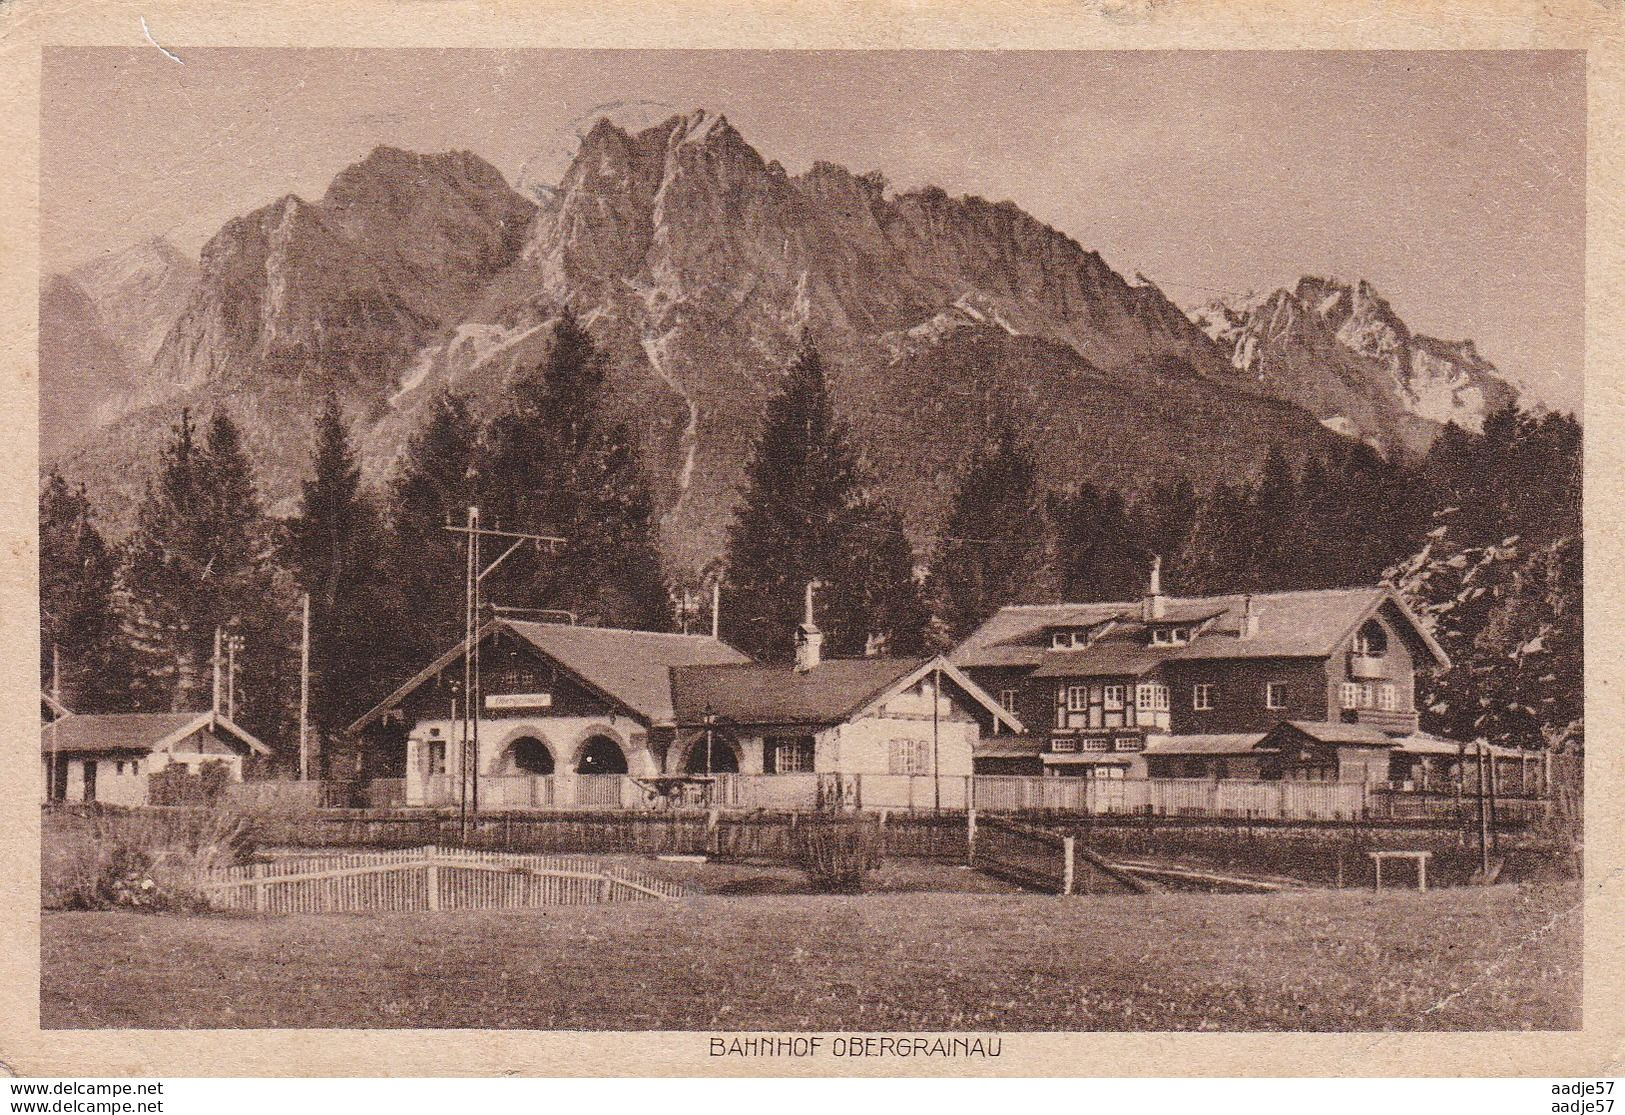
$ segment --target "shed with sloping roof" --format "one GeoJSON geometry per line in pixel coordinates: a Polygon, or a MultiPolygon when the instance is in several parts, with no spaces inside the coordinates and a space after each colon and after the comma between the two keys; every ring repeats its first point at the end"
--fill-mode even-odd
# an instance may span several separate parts
{"type": "Polygon", "coordinates": [[[207,764],[222,764],[232,781],[241,781],[245,758],[269,754],[269,747],[219,712],[180,712],[66,714],[41,727],[42,781],[44,794],[51,799],[127,805],[146,804],[151,776],[176,767],[195,775],[207,764]]]}

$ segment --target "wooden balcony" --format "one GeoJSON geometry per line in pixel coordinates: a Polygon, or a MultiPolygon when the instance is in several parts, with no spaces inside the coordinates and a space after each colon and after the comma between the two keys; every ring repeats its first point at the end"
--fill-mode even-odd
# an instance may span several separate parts
{"type": "Polygon", "coordinates": [[[1348,677],[1357,680],[1370,680],[1383,679],[1390,676],[1387,657],[1351,652],[1348,655],[1348,677]]]}

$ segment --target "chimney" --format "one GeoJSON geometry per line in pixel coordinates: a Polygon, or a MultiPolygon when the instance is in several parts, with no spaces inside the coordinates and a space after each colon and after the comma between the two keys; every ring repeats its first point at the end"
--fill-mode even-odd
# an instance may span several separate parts
{"type": "Polygon", "coordinates": [[[1255,637],[1258,631],[1258,613],[1254,610],[1253,597],[1251,593],[1244,595],[1243,608],[1239,634],[1242,639],[1249,639],[1255,637]]]}
{"type": "Polygon", "coordinates": [[[1142,602],[1142,618],[1147,621],[1161,619],[1166,613],[1166,599],[1162,594],[1160,574],[1161,568],[1161,555],[1152,555],[1147,592],[1142,602]]]}
{"type": "Polygon", "coordinates": [[[819,665],[821,657],[822,634],[814,623],[813,610],[813,599],[816,582],[810,582],[806,585],[804,622],[797,629],[795,640],[795,670],[799,673],[809,672],[819,665]]]}

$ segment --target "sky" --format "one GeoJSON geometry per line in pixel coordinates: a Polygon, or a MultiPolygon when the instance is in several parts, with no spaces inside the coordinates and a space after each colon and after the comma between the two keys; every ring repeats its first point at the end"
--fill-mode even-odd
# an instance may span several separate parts
{"type": "Polygon", "coordinates": [[[178,63],[156,49],[58,48],[47,51],[42,76],[42,249],[46,271],[66,270],[155,234],[194,254],[224,222],[290,192],[315,199],[337,172],[381,143],[424,152],[470,149],[524,187],[557,182],[579,137],[601,113],[635,125],[701,107],[725,114],[754,147],[795,174],[820,159],[883,173],[896,190],[927,184],[1014,203],[1099,253],[1126,278],[1141,272],[1182,305],[1291,284],[1304,274],[1371,281],[1414,331],[1477,342],[1480,352],[1550,405],[1579,411],[1583,373],[1585,126],[1584,56],[1578,52],[981,52],[175,49],[178,63]]]}

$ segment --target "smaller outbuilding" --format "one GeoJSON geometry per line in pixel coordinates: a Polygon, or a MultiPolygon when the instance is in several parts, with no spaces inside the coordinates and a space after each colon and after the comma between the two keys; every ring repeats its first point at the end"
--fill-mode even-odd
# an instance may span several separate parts
{"type": "Polygon", "coordinates": [[[266,745],[216,711],[62,715],[41,727],[43,794],[47,799],[127,805],[146,804],[151,775],[179,766],[196,775],[208,763],[223,763],[232,782],[242,780],[244,758],[271,753],[266,745]]]}

